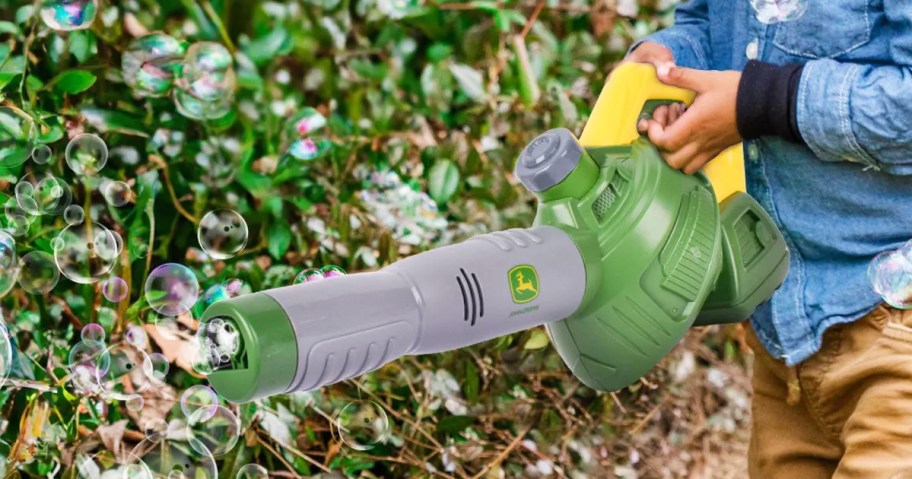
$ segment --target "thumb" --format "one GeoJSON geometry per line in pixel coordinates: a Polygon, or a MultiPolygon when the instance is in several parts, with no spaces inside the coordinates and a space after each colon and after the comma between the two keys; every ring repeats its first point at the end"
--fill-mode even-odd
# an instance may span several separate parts
{"type": "Polygon", "coordinates": [[[698,92],[702,92],[706,88],[708,82],[704,71],[680,67],[675,67],[665,71],[659,69],[658,74],[659,80],[664,84],[681,88],[687,89],[698,92]]]}

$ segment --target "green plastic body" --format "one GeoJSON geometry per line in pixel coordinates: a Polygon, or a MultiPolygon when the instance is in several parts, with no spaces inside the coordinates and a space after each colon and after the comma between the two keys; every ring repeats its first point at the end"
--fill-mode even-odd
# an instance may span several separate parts
{"type": "Polygon", "coordinates": [[[535,223],[560,227],[575,240],[587,266],[587,288],[581,308],[570,317],[547,326],[554,345],[574,374],[592,388],[608,391],[618,390],[636,381],[662,359],[700,318],[700,325],[744,321],[759,303],[769,298],[786,277],[788,251],[774,223],[752,198],[740,192],[719,205],[709,182],[700,174],[690,176],[669,168],[653,145],[642,139],[626,146],[591,148],[574,171],[552,189],[539,193],[540,200],[535,223]],[[561,191],[560,195],[548,194],[553,190],[561,191]],[[596,180],[590,175],[597,170],[596,180]]]}

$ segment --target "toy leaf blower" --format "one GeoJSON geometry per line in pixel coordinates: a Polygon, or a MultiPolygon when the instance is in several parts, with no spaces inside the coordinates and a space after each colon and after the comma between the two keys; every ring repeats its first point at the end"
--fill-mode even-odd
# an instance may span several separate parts
{"type": "Polygon", "coordinates": [[[582,382],[596,390],[613,391],[630,385],[656,365],[693,326],[744,321],[781,284],[787,272],[788,252],[782,236],[762,207],[746,194],[740,144],[715,158],[702,172],[690,177],[667,166],[655,147],[636,132],[636,121],[662,104],[692,101],[694,93],[660,84],[651,65],[626,64],[617,68],[607,82],[579,141],[566,129],[550,130],[529,143],[517,161],[515,175],[540,201],[533,228],[495,232],[412,256],[376,271],[265,291],[215,303],[203,314],[200,339],[213,371],[208,377],[213,387],[230,402],[244,402],[271,395],[311,390],[363,374],[402,356],[448,351],[545,324],[553,343],[565,363],[582,382]]]}

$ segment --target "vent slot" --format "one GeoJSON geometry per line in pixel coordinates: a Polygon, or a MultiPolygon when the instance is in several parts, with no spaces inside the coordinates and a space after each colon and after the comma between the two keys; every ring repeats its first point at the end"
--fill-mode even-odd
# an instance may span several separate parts
{"type": "Polygon", "coordinates": [[[603,222],[607,217],[612,208],[622,196],[627,193],[628,185],[628,180],[620,176],[616,176],[596,199],[591,207],[594,215],[599,222],[603,222]]]}
{"type": "Polygon", "coordinates": [[[460,268],[460,274],[456,278],[463,299],[464,315],[464,321],[471,321],[471,326],[475,326],[477,319],[484,317],[484,302],[483,293],[478,279],[475,273],[471,273],[471,281],[468,273],[464,269],[460,268]]]}

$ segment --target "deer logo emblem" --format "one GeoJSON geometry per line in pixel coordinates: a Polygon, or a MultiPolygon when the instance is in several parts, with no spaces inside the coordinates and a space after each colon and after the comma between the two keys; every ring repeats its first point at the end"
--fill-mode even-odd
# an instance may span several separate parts
{"type": "Polygon", "coordinates": [[[526,303],[532,301],[538,296],[539,290],[539,279],[536,270],[531,265],[520,265],[512,268],[508,273],[510,285],[511,295],[514,303],[526,303]]]}

